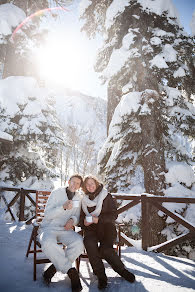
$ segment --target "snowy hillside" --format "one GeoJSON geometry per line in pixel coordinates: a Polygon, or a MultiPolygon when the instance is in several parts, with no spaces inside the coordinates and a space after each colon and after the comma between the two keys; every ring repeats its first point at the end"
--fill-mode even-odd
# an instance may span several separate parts
{"type": "MultiPolygon", "coordinates": [[[[161,253],[155,253],[138,250],[134,248],[124,247],[122,250],[122,260],[130,271],[134,272],[136,277],[136,282],[132,284],[124,280],[115,272],[111,268],[105,261],[106,272],[108,279],[108,287],[105,291],[116,292],[125,292],[129,291],[134,292],[165,292],[191,292],[195,290],[195,262],[187,259],[166,256],[161,253]]],[[[53,278],[49,288],[44,286],[41,275],[45,265],[37,265],[37,281],[33,282],[33,256],[29,254],[29,258],[25,258],[25,255],[32,228],[31,226],[27,226],[21,222],[19,223],[7,223],[0,219],[0,244],[1,272],[0,291],[13,292],[22,292],[26,291],[33,292],[71,291],[70,286],[70,281],[67,275],[64,275],[58,272],[53,278]]],[[[87,291],[94,292],[99,291],[97,287],[97,279],[93,274],[90,266],[88,260],[81,260],[80,272],[81,281],[83,288],[83,292],[87,291]]]]}
{"type": "Polygon", "coordinates": [[[102,146],[102,142],[106,137],[106,101],[100,98],[88,96],[76,91],[65,89],[67,90],[59,90],[56,92],[54,92],[54,96],[56,103],[55,107],[56,109],[57,115],[61,125],[66,131],[66,127],[70,125],[78,128],[79,131],[84,130],[87,136],[90,136],[90,139],[94,141],[97,149],[99,150],[99,147],[102,146]]]}

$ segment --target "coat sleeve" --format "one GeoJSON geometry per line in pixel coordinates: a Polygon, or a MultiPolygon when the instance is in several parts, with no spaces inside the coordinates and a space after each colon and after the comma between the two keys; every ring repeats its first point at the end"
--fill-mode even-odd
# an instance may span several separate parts
{"type": "Polygon", "coordinates": [[[116,204],[114,200],[111,195],[109,192],[103,203],[102,210],[99,216],[99,222],[102,223],[114,223],[118,216],[117,213],[117,209],[116,204]]]}
{"type": "Polygon", "coordinates": [[[80,205],[79,206],[76,210],[75,214],[70,216],[71,220],[72,218],[74,222],[74,226],[75,225],[79,224],[80,217],[81,207],[81,202],[80,200],[80,205]]]}
{"type": "MultiPolygon", "coordinates": [[[[58,190],[53,190],[48,200],[45,210],[45,219],[53,219],[57,217],[64,212],[66,212],[63,207],[63,205],[59,199],[60,194],[58,190]]],[[[65,203],[66,199],[64,202],[65,203]]]]}
{"type": "Polygon", "coordinates": [[[80,217],[79,222],[79,226],[83,229],[85,229],[84,221],[85,215],[84,211],[83,211],[81,207],[80,217]]]}

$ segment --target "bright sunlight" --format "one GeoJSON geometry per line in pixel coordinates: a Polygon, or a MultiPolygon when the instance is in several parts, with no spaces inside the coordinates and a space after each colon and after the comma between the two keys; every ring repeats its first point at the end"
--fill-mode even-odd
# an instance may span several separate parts
{"type": "Polygon", "coordinates": [[[56,38],[47,41],[45,45],[37,50],[36,59],[37,68],[41,79],[58,85],[62,85],[68,88],[76,88],[79,83],[79,79],[83,74],[83,70],[85,62],[85,51],[83,46],[77,42],[73,38],[72,40],[68,39],[67,41],[62,41],[56,38]]]}

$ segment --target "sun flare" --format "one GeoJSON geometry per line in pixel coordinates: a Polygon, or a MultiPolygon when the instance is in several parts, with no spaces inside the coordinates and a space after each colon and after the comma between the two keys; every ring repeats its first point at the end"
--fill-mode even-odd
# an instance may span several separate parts
{"type": "Polygon", "coordinates": [[[81,76],[83,67],[82,63],[83,47],[79,47],[78,43],[71,41],[64,42],[55,40],[51,40],[46,43],[44,47],[38,48],[36,60],[37,66],[40,78],[48,82],[51,82],[56,84],[60,84],[70,88],[74,88],[76,83],[77,84],[79,80],[79,76],[81,76]]]}

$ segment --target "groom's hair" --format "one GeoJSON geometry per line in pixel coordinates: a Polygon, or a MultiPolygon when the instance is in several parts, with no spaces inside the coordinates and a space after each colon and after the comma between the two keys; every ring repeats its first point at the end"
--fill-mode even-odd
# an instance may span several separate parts
{"type": "Polygon", "coordinates": [[[82,188],[83,183],[83,179],[82,176],[76,173],[77,174],[73,174],[69,179],[70,182],[72,178],[76,178],[80,179],[81,183],[80,185],[82,188]]]}
{"type": "Polygon", "coordinates": [[[101,183],[98,179],[98,178],[92,175],[87,175],[86,177],[85,175],[82,186],[82,191],[83,189],[84,193],[88,193],[87,189],[86,188],[86,184],[89,179],[93,179],[96,185],[96,190],[101,184],[101,183]]]}

